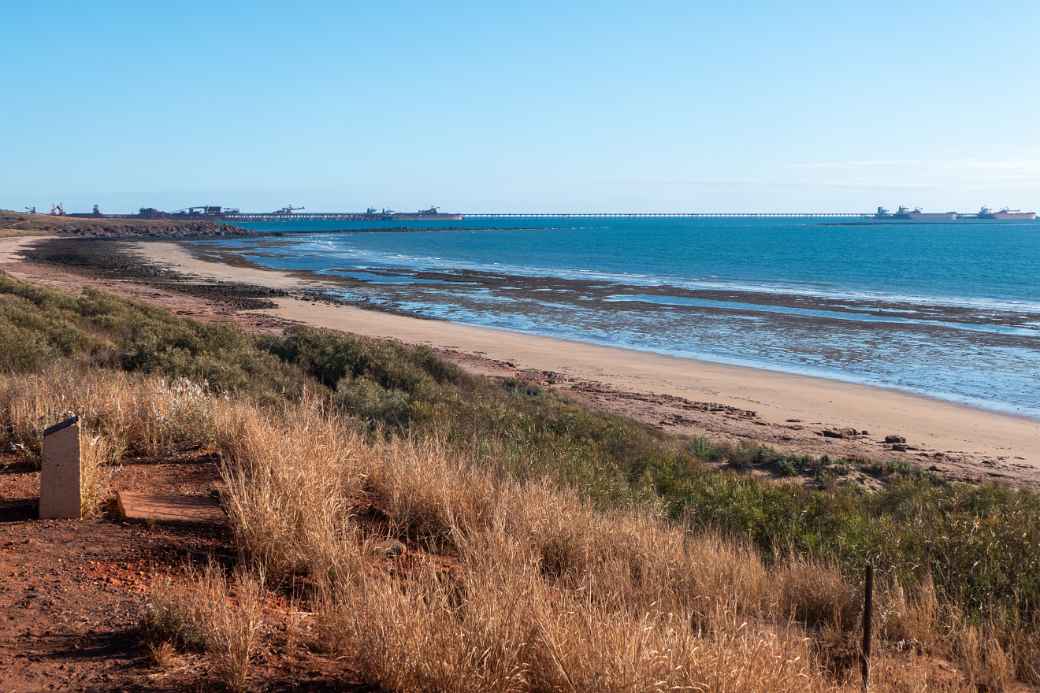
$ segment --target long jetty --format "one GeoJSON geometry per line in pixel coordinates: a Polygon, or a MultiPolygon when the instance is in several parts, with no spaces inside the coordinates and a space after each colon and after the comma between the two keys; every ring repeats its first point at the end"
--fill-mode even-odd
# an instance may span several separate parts
{"type": "Polygon", "coordinates": [[[869,216],[865,213],[851,212],[805,212],[783,213],[727,212],[594,212],[562,213],[546,212],[542,213],[520,212],[495,213],[484,212],[480,213],[464,213],[465,217],[483,218],[500,217],[556,217],[579,218],[690,218],[705,217],[716,218],[720,217],[743,218],[773,218],[777,217],[790,218],[849,217],[869,216]]]}
{"type": "MultiPolygon", "coordinates": [[[[546,212],[463,212],[456,215],[466,218],[842,218],[871,216],[861,212],[805,212],[783,213],[778,212],[764,213],[742,212],[546,212]]],[[[336,212],[326,213],[237,213],[221,215],[223,219],[244,221],[317,220],[364,221],[395,220],[362,213],[336,212]]],[[[423,221],[437,220],[436,216],[417,220],[423,221]]],[[[451,215],[445,214],[443,220],[451,222],[451,215]]]]}

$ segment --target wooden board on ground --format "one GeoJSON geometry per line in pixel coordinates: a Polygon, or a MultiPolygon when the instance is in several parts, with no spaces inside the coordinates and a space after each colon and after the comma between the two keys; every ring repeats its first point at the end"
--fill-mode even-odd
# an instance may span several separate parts
{"type": "Polygon", "coordinates": [[[217,499],[207,496],[197,496],[166,494],[150,494],[122,491],[117,493],[117,510],[124,519],[164,523],[208,524],[224,524],[227,518],[217,499]]]}

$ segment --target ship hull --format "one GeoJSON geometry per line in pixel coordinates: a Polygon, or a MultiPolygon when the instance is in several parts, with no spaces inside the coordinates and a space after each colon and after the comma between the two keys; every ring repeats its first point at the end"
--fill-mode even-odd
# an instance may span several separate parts
{"type": "Polygon", "coordinates": [[[956,212],[943,213],[912,212],[904,215],[899,214],[893,215],[893,219],[918,222],[938,222],[955,221],[959,218],[956,212]]]}
{"type": "Polygon", "coordinates": [[[439,213],[437,214],[419,214],[395,213],[389,216],[392,220],[399,221],[460,221],[464,220],[464,215],[460,214],[439,213]]]}
{"type": "Polygon", "coordinates": [[[994,220],[1011,221],[1031,221],[1037,219],[1037,214],[1034,212],[997,212],[986,218],[990,218],[994,220]]]}

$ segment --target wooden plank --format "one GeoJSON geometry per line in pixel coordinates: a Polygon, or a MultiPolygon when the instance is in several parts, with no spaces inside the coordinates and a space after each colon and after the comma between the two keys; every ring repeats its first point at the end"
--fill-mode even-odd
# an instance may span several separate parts
{"type": "Polygon", "coordinates": [[[120,490],[117,494],[117,508],[123,519],[161,523],[175,523],[221,525],[226,523],[227,518],[217,499],[207,496],[172,495],[168,494],[146,494],[120,490]]]}

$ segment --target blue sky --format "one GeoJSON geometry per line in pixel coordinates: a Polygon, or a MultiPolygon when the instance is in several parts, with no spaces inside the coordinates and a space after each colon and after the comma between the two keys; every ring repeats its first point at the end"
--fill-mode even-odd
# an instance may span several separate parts
{"type": "Polygon", "coordinates": [[[0,89],[0,206],[12,208],[62,201],[70,209],[130,210],[145,205],[171,209],[210,202],[263,211],[291,203],[321,210],[351,210],[371,205],[405,210],[436,203],[449,210],[867,210],[878,204],[969,210],[981,205],[1040,208],[1040,2],[766,2],[722,3],[679,2],[485,3],[308,2],[22,3],[0,3],[0,89]]]}

